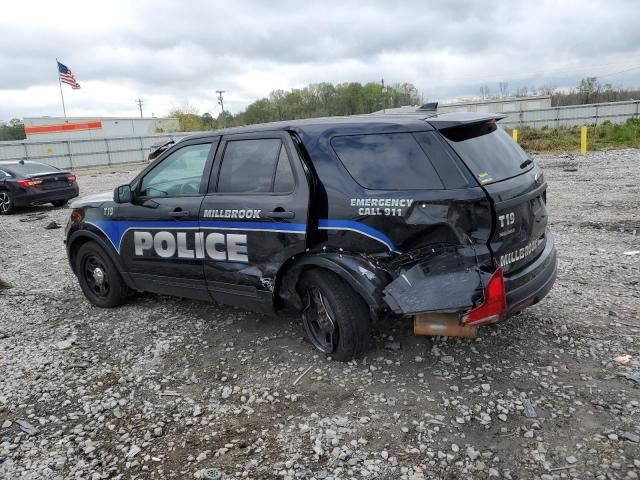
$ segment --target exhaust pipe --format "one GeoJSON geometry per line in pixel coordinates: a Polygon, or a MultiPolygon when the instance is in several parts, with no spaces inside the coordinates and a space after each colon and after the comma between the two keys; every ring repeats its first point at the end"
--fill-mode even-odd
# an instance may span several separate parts
{"type": "Polygon", "coordinates": [[[453,313],[427,313],[425,314],[419,314],[414,317],[414,335],[421,335],[444,336],[474,337],[477,331],[477,327],[464,325],[460,324],[460,315],[453,313]]]}

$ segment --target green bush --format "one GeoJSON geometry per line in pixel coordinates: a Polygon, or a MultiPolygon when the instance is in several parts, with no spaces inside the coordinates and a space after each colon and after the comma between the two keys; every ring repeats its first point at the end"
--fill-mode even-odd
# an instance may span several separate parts
{"type": "MultiPolygon", "coordinates": [[[[581,130],[580,126],[550,128],[546,125],[539,129],[528,127],[519,127],[519,143],[525,150],[532,151],[579,151],[580,147],[581,130]]],[[[594,150],[633,147],[640,148],[640,118],[629,118],[623,123],[613,123],[608,120],[598,125],[589,125],[587,135],[587,150],[594,150]]]]}

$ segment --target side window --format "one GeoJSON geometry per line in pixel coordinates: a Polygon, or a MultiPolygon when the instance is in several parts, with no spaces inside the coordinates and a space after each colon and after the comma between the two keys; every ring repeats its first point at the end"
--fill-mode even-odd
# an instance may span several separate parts
{"type": "Polygon", "coordinates": [[[363,187],[367,189],[390,190],[412,190],[443,189],[443,185],[433,166],[424,152],[411,133],[395,133],[391,134],[376,134],[334,137],[331,142],[332,146],[338,157],[354,180],[363,187]]]}
{"type": "Polygon", "coordinates": [[[211,143],[186,146],[174,152],[164,159],[154,168],[142,178],[140,195],[151,197],[193,195],[199,192],[202,178],[208,155],[211,148],[211,143]]]}
{"type": "Polygon", "coordinates": [[[294,181],[290,163],[285,149],[280,139],[252,139],[248,140],[232,140],[227,143],[222,161],[217,191],[223,193],[287,193],[293,190],[294,181]]]}
{"type": "Polygon", "coordinates": [[[273,191],[277,193],[288,193],[294,190],[295,183],[290,161],[287,154],[286,149],[282,145],[276,169],[275,174],[273,191]]]}

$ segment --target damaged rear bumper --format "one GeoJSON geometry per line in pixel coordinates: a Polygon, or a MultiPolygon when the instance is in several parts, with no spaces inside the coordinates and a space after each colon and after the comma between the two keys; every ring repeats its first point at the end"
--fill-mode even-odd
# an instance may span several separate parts
{"type": "Polygon", "coordinates": [[[504,279],[506,291],[507,309],[507,318],[526,307],[537,303],[547,295],[555,282],[557,267],[557,258],[555,246],[555,238],[548,230],[545,235],[546,239],[546,244],[544,250],[536,260],[524,268],[511,275],[505,275],[504,279]]]}
{"type": "Polygon", "coordinates": [[[461,312],[473,307],[476,301],[482,297],[482,293],[488,274],[483,272],[479,267],[476,255],[468,251],[471,247],[464,248],[447,248],[420,262],[407,269],[402,270],[397,278],[385,287],[383,291],[384,300],[394,313],[402,315],[412,315],[429,312],[461,312]]]}
{"type": "MultiPolygon", "coordinates": [[[[480,267],[484,262],[477,262],[474,256],[456,254],[455,251],[440,255],[436,258],[421,262],[405,270],[382,291],[384,300],[394,313],[407,316],[433,312],[451,312],[463,314],[476,306],[483,298],[485,288],[491,276],[488,266],[480,267]]],[[[536,260],[526,267],[513,274],[504,276],[504,287],[506,299],[506,309],[500,320],[508,318],[520,310],[539,301],[547,295],[555,282],[557,263],[554,236],[547,231],[545,248],[536,260]]]]}

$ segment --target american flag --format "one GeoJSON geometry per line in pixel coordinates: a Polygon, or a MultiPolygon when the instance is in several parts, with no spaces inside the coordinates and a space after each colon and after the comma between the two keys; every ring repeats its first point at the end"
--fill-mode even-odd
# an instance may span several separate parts
{"type": "Polygon", "coordinates": [[[76,80],[71,70],[66,66],[58,61],[57,61],[59,76],[60,81],[69,85],[74,89],[81,89],[80,84],[76,80]]]}

